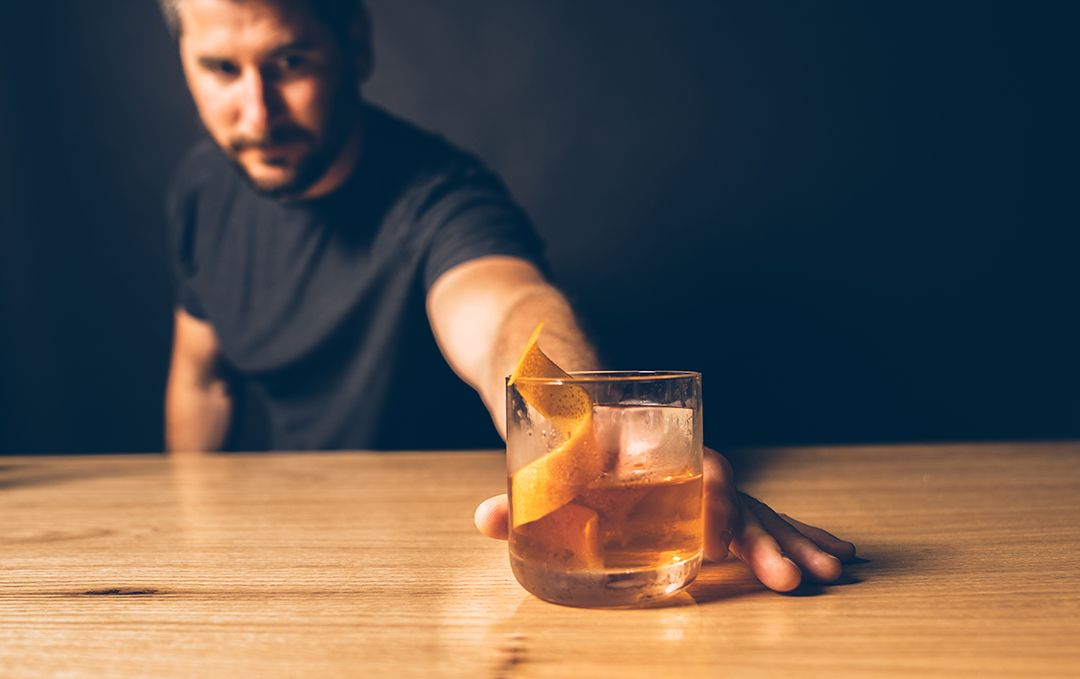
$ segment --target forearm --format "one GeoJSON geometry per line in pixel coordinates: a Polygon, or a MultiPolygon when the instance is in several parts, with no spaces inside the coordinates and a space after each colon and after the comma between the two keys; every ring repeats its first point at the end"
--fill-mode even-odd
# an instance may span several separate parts
{"type": "Polygon", "coordinates": [[[533,263],[512,257],[493,256],[466,262],[443,274],[431,288],[427,301],[428,313],[437,342],[452,369],[479,393],[500,434],[506,438],[505,377],[511,373],[527,341],[539,322],[545,323],[540,343],[545,353],[566,370],[591,370],[599,367],[595,352],[585,337],[566,298],[549,283],[533,263]]]}
{"type": "Polygon", "coordinates": [[[511,373],[527,341],[539,322],[545,322],[540,344],[543,350],[554,362],[567,371],[595,370],[600,368],[596,352],[583,333],[569,304],[560,292],[549,286],[543,286],[519,299],[504,316],[494,342],[487,373],[479,390],[484,401],[500,434],[506,437],[505,377],[511,373]]]}
{"type": "Polygon", "coordinates": [[[182,379],[173,377],[170,381],[166,394],[165,432],[166,450],[170,452],[213,451],[222,449],[228,429],[232,406],[224,380],[212,380],[205,383],[186,382],[182,379]]]}

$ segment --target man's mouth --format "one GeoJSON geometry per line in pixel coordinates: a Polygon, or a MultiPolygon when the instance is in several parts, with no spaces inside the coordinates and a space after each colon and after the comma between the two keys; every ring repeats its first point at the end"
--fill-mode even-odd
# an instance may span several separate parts
{"type": "Polygon", "coordinates": [[[273,132],[262,139],[240,139],[233,142],[232,147],[233,152],[238,155],[245,152],[255,152],[265,159],[280,157],[294,151],[299,147],[309,142],[309,135],[302,130],[291,128],[284,128],[273,132]]]}
{"type": "Polygon", "coordinates": [[[297,140],[293,142],[279,143],[252,147],[249,149],[261,154],[264,159],[269,159],[282,156],[293,150],[300,144],[297,140]]]}
{"type": "Polygon", "coordinates": [[[299,160],[305,151],[304,144],[300,139],[286,142],[277,142],[269,144],[247,145],[237,154],[237,158],[244,158],[247,163],[255,163],[266,167],[287,168],[293,167],[299,160]]]}

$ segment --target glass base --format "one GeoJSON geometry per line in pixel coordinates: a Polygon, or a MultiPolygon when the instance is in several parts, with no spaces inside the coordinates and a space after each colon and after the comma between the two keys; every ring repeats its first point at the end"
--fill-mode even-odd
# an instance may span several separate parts
{"type": "Polygon", "coordinates": [[[691,559],[657,568],[628,570],[624,569],[563,571],[550,568],[541,563],[527,562],[511,553],[510,557],[512,570],[517,580],[526,590],[540,598],[558,604],[579,607],[625,607],[640,606],[661,601],[674,595],[686,588],[698,575],[702,559],[700,555],[691,559]]]}

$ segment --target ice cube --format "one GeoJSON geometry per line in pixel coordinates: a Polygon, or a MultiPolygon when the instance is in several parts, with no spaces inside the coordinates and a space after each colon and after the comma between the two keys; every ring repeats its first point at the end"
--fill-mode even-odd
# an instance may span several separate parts
{"type": "Polygon", "coordinates": [[[618,456],[620,445],[622,408],[607,406],[594,406],[593,415],[593,432],[598,449],[605,459],[605,471],[610,472],[618,456]]]}
{"type": "Polygon", "coordinates": [[[645,405],[623,405],[619,406],[598,406],[594,411],[594,431],[601,449],[611,451],[610,474],[621,481],[629,482],[660,478],[684,472],[687,468],[693,443],[693,410],[686,408],[645,405]]]}

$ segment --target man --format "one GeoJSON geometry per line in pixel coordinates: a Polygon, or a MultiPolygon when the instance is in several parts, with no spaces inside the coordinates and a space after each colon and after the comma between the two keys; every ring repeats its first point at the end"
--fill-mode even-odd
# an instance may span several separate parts
{"type": "MultiPolygon", "coordinates": [[[[262,448],[341,448],[447,447],[462,405],[471,405],[442,380],[447,366],[478,393],[500,434],[505,434],[504,380],[537,321],[545,320],[544,350],[566,370],[593,369],[598,363],[564,296],[544,278],[538,239],[499,181],[476,160],[442,141],[362,102],[359,92],[373,65],[368,15],[359,0],[161,0],[177,39],[183,70],[202,121],[213,143],[199,145],[184,161],[170,200],[179,260],[180,298],[167,396],[166,433],[169,451],[218,450],[245,428],[235,396],[238,385],[246,395],[245,411],[263,413],[262,448]]],[[[827,582],[840,575],[840,560],[854,556],[854,547],[821,530],[779,516],[760,502],[735,492],[727,462],[710,450],[706,461],[708,556],[721,559],[730,551],[747,561],[765,585],[783,591],[796,587],[804,574],[827,582]]],[[[492,537],[506,537],[506,496],[482,502],[475,515],[478,528],[492,537]]]]}

